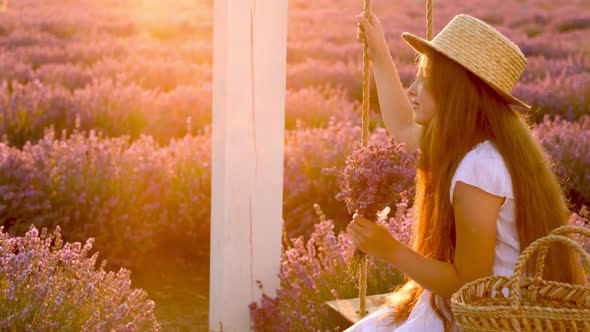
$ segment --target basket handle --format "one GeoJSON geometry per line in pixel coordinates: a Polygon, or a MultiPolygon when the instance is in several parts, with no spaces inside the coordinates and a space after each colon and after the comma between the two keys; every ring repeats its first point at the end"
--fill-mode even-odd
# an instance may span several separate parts
{"type": "MultiPolygon", "coordinates": [[[[579,243],[567,237],[560,235],[551,234],[540,238],[533,242],[526,248],[517,261],[513,276],[511,278],[510,291],[509,295],[511,304],[513,309],[518,310],[520,306],[519,297],[520,299],[520,280],[526,263],[535,251],[544,247],[548,247],[552,243],[561,243],[566,245],[575,250],[579,254],[582,259],[583,263],[590,267],[590,256],[582,247],[579,243]]],[[[534,282],[540,282],[540,275],[539,278],[534,280],[534,282]]]]}
{"type": "MultiPolygon", "coordinates": [[[[582,227],[580,226],[566,225],[554,229],[547,235],[563,235],[573,233],[577,233],[586,237],[590,238],[590,228],[582,227]]],[[[549,246],[545,245],[540,248],[536,263],[536,268],[534,278],[537,281],[541,279],[544,270],[545,258],[549,250],[549,246]]]]}
{"type": "Polygon", "coordinates": [[[547,235],[561,235],[569,233],[578,233],[590,237],[590,228],[586,227],[570,225],[566,225],[554,229],[547,235]]]}

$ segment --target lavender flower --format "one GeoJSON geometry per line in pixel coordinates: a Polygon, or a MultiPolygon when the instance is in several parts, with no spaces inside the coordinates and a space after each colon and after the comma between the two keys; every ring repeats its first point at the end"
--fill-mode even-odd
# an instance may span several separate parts
{"type": "Polygon", "coordinates": [[[11,237],[0,228],[0,275],[2,279],[0,286],[0,329],[5,330],[86,330],[159,331],[160,327],[154,315],[154,302],[148,299],[146,291],[139,289],[131,289],[130,270],[121,269],[117,273],[104,271],[104,261],[98,269],[95,266],[99,253],[89,256],[94,239],[90,238],[84,244],[63,242],[61,238],[61,231],[59,227],[50,235],[45,228],[40,232],[32,225],[24,237],[11,237]]]}
{"type": "Polygon", "coordinates": [[[370,218],[376,217],[377,213],[381,211],[386,207],[399,202],[404,195],[413,196],[413,192],[406,193],[406,189],[411,188],[415,177],[415,165],[417,158],[417,152],[410,153],[405,149],[405,145],[396,143],[392,138],[385,144],[374,143],[364,147],[360,147],[360,143],[355,143],[356,149],[346,158],[346,165],[343,170],[339,171],[332,169],[325,170],[325,174],[337,174],[340,191],[335,198],[346,203],[349,213],[356,211],[370,218]]]}

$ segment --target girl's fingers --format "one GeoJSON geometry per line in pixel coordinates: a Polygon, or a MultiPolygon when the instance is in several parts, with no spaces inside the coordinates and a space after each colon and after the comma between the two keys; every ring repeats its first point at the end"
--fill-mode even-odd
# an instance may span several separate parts
{"type": "Polygon", "coordinates": [[[353,221],[349,224],[349,230],[356,233],[361,232],[363,229],[357,222],[353,221]]]}
{"type": "Polygon", "coordinates": [[[349,232],[353,235],[358,237],[356,238],[365,238],[369,237],[370,231],[370,229],[368,229],[357,222],[355,221],[354,221],[349,224],[349,232]]]}
{"type": "Polygon", "coordinates": [[[361,228],[362,227],[365,232],[371,232],[373,228],[375,225],[373,222],[367,219],[363,218],[363,219],[357,221],[357,222],[361,228]]]}
{"type": "Polygon", "coordinates": [[[381,22],[375,13],[371,13],[371,14],[368,18],[362,13],[361,13],[357,15],[356,18],[359,23],[364,23],[362,24],[373,26],[382,24],[381,23],[381,22]]]}
{"type": "Polygon", "coordinates": [[[363,215],[356,213],[353,216],[353,220],[358,223],[359,223],[360,226],[365,227],[370,226],[372,222],[373,221],[371,221],[363,216],[363,215]]]}
{"type": "Polygon", "coordinates": [[[354,226],[355,227],[357,227],[353,225],[354,223],[355,222],[350,222],[347,227],[347,231],[351,233],[355,232],[354,226]]]}
{"type": "Polygon", "coordinates": [[[351,230],[350,234],[355,242],[355,243],[359,243],[366,240],[367,236],[363,231],[364,230],[355,229],[351,229],[351,230]]]}
{"type": "Polygon", "coordinates": [[[368,39],[371,40],[372,38],[371,36],[375,33],[374,31],[375,29],[371,24],[363,15],[359,15],[358,17],[357,15],[358,27],[357,33],[362,36],[362,40],[363,42],[368,39]]]}
{"type": "Polygon", "coordinates": [[[377,19],[375,14],[374,13],[370,13],[372,14],[367,18],[364,14],[361,14],[357,15],[357,21],[362,24],[365,25],[367,24],[372,26],[373,24],[377,19]]]}
{"type": "Polygon", "coordinates": [[[367,25],[371,25],[371,24],[363,15],[359,15],[358,17],[357,15],[357,21],[359,26],[363,28],[366,28],[367,25]]]}

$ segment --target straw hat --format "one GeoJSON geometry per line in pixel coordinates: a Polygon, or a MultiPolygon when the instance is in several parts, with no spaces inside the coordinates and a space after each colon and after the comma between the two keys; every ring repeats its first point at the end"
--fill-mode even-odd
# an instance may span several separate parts
{"type": "Polygon", "coordinates": [[[401,35],[409,45],[419,53],[423,53],[427,47],[438,51],[467,69],[487,83],[505,99],[510,104],[514,104],[530,110],[530,106],[511,95],[511,91],[526,67],[526,59],[518,46],[491,26],[476,18],[463,14],[455,16],[447,25],[431,42],[410,33],[405,32],[401,35]]]}

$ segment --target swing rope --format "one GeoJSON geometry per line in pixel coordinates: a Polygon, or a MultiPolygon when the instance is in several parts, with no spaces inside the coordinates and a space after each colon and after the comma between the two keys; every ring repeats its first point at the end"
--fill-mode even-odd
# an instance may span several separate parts
{"type": "MultiPolygon", "coordinates": [[[[370,79],[370,61],[368,55],[368,44],[365,38],[363,50],[363,63],[362,102],[362,142],[363,146],[367,146],[369,133],[369,115],[370,79]]],[[[359,310],[358,312],[361,317],[366,315],[366,300],[367,278],[367,270],[368,264],[367,255],[361,256],[359,283],[359,310]]],[[[371,13],[371,0],[364,0],[364,8],[365,18],[370,21],[371,13]]]]}
{"type": "Polygon", "coordinates": [[[427,31],[426,37],[428,41],[432,40],[433,36],[433,12],[432,1],[434,0],[426,0],[426,5],[427,31]]]}
{"type": "MultiPolygon", "coordinates": [[[[368,44],[365,39],[363,50],[363,70],[362,93],[362,143],[364,147],[368,145],[369,130],[370,82],[370,62],[367,54],[368,48],[368,44]]],[[[361,317],[366,315],[367,270],[368,264],[367,256],[365,254],[362,258],[360,266],[359,287],[359,310],[358,312],[361,317]]],[[[433,36],[433,8],[432,4],[433,0],[426,0],[426,18],[427,22],[426,29],[426,34],[427,40],[431,40],[433,36]]],[[[370,20],[371,14],[371,0],[364,0],[364,14],[366,19],[370,20]]]]}
{"type": "MultiPolygon", "coordinates": [[[[368,142],[369,128],[369,111],[370,75],[370,60],[368,56],[368,44],[365,39],[363,51],[363,81],[362,92],[363,96],[362,103],[362,142],[363,146],[367,146],[368,142]]],[[[371,0],[364,0],[364,8],[365,18],[369,21],[372,14],[371,11],[371,0]]]]}

